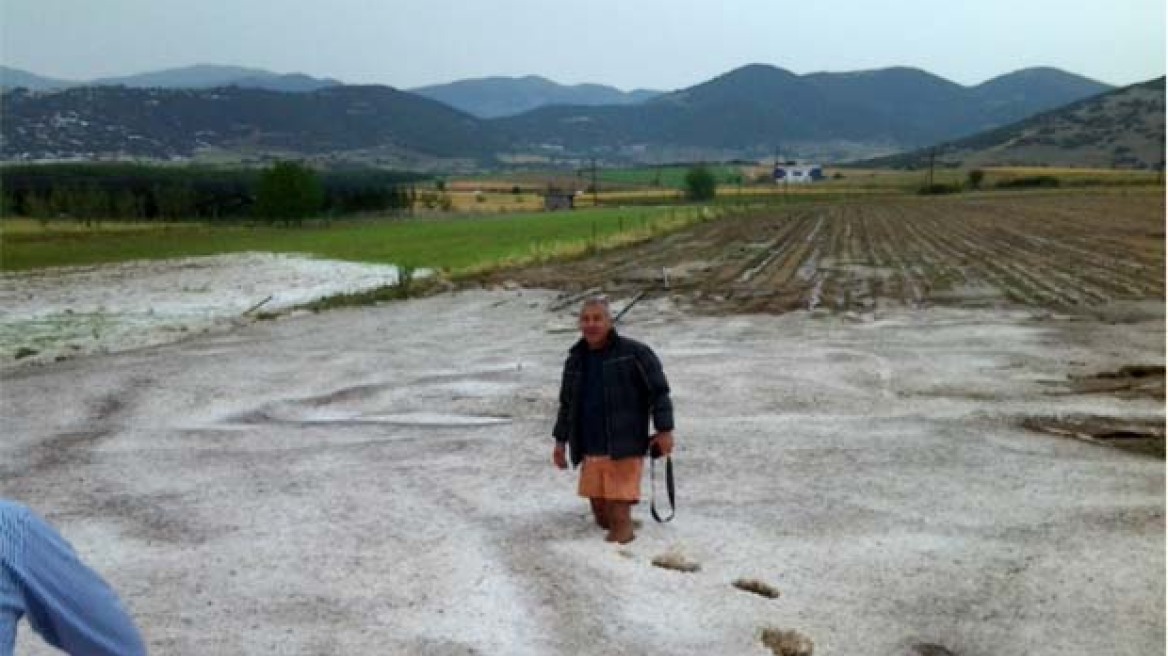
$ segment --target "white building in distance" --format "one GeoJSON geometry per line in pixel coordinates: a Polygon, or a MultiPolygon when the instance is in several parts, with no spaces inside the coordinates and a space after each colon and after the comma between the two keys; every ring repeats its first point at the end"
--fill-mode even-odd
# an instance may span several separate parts
{"type": "Polygon", "coordinates": [[[799,164],[788,163],[784,164],[776,164],[773,171],[773,177],[776,184],[791,183],[810,183],[820,181],[824,179],[822,166],[817,164],[799,164]]]}

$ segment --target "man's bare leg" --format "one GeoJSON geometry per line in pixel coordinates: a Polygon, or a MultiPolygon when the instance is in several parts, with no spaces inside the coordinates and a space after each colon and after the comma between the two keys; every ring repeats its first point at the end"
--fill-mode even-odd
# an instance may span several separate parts
{"type": "Polygon", "coordinates": [[[625,544],[635,539],[634,529],[631,514],[632,502],[609,501],[607,505],[609,509],[608,516],[610,526],[606,541],[625,544]]]}
{"type": "Polygon", "coordinates": [[[589,498],[591,509],[596,523],[601,529],[610,530],[609,509],[609,505],[607,501],[601,498],[589,498]]]}

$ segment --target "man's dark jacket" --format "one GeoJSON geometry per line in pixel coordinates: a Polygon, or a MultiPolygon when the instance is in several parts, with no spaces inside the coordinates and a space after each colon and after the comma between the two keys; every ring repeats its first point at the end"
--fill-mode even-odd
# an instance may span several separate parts
{"type": "MultiPolygon", "coordinates": [[[[608,342],[601,352],[602,362],[606,434],[609,456],[615,459],[646,455],[650,438],[649,427],[650,414],[656,431],[672,431],[674,427],[669,387],[659,360],[649,347],[635,340],[619,336],[615,331],[610,332],[608,342]]],[[[559,410],[553,433],[557,441],[568,441],[571,462],[576,466],[582,462],[584,454],[583,436],[579,434],[579,412],[583,359],[588,348],[587,342],[581,338],[570,350],[564,368],[559,397],[559,410]]]]}

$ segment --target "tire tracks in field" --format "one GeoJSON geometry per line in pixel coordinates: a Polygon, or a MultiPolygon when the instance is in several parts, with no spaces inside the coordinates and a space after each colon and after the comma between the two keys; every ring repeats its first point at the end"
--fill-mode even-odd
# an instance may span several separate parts
{"type": "Polygon", "coordinates": [[[773,284],[770,272],[788,258],[806,228],[809,215],[805,210],[785,216],[779,221],[768,221],[757,230],[773,231],[774,235],[761,246],[757,242],[743,243],[742,240],[723,250],[723,257],[709,279],[705,283],[705,288],[711,293],[724,295],[728,302],[745,312],[769,312],[774,309],[772,301],[784,293],[782,288],[773,284]],[[734,257],[739,253],[750,253],[745,257],[734,257]]]}
{"type": "MultiPolygon", "coordinates": [[[[1019,207],[1018,214],[1009,215],[1012,220],[995,219],[993,229],[1001,233],[1005,241],[1028,245],[1024,249],[1034,260],[1043,262],[1047,271],[1066,287],[1074,288],[1094,302],[1101,302],[1119,295],[1140,294],[1138,288],[1132,286],[1126,277],[1116,275],[1106,267],[1100,266],[1101,252],[1098,248],[1093,251],[1072,245],[1069,240],[1079,238],[1080,224],[1067,221],[1067,217],[1049,213],[1037,216],[1032,212],[1026,213],[1019,207]],[[1018,228],[1019,223],[1027,225],[1031,229],[1024,231],[1018,228]]],[[[1111,262],[1118,261],[1109,252],[1111,262]]]]}
{"type": "MultiPolygon", "coordinates": [[[[1090,205],[1072,210],[1044,205],[1036,209],[1020,202],[1006,203],[998,213],[989,212],[982,204],[962,208],[972,221],[983,224],[998,237],[997,242],[1027,244],[1021,248],[1033,261],[1043,263],[1043,271],[1058,279],[1060,288],[1075,289],[1090,302],[1100,302],[1118,298],[1140,298],[1163,291],[1163,278],[1148,276],[1150,269],[1146,264],[1130,259],[1130,244],[1110,237],[1109,233],[1093,234],[1083,228],[1092,223],[1098,210],[1090,205]]],[[[1118,228],[1141,234],[1134,226],[1124,225],[1118,228]]]]}
{"type": "Polygon", "coordinates": [[[684,273],[673,278],[668,293],[690,299],[696,309],[719,314],[731,312],[784,312],[796,309],[869,310],[883,300],[917,308],[933,303],[1012,301],[1027,305],[1068,308],[1125,299],[1163,298],[1164,288],[1163,201],[1155,197],[1107,195],[1013,195],[984,193],[951,198],[898,198],[775,208],[700,225],[666,238],[560,265],[535,267],[526,278],[543,287],[549,279],[574,290],[597,286],[618,294],[654,285],[660,269],[684,265],[684,273]]]}
{"type": "MultiPolygon", "coordinates": [[[[873,271],[884,271],[877,260],[871,245],[871,237],[869,227],[870,219],[857,211],[855,207],[849,207],[855,216],[851,220],[856,227],[857,241],[860,255],[857,260],[872,268],[873,271]]],[[[874,305],[882,293],[886,276],[880,275],[876,276],[860,276],[857,285],[857,290],[861,306],[865,307],[869,304],[874,305]]]]}
{"type": "MultiPolygon", "coordinates": [[[[1013,277],[1032,292],[1040,297],[1039,302],[1065,306],[1072,306],[1107,300],[1109,295],[1062,271],[1050,261],[1050,255],[1033,247],[1033,243],[1019,234],[1003,227],[1004,217],[970,216],[968,208],[963,208],[963,220],[958,222],[955,232],[971,246],[975,244],[986,244],[983,251],[992,254],[991,262],[1008,277],[1013,277]],[[1034,263],[1042,265],[1037,268],[1034,263]]],[[[1010,216],[1011,221],[1025,220],[1029,224],[1039,222],[1038,218],[1010,216]]]]}
{"type": "MultiPolygon", "coordinates": [[[[765,277],[760,280],[760,286],[765,287],[764,298],[773,299],[792,308],[798,307],[807,308],[806,298],[810,291],[817,266],[817,250],[816,243],[824,222],[822,214],[817,213],[805,217],[798,231],[790,236],[790,242],[784,253],[784,257],[776,261],[765,277]]],[[[767,309],[759,306],[758,310],[767,309]]]]}
{"type": "Polygon", "coordinates": [[[142,539],[171,543],[192,543],[205,539],[207,531],[196,526],[189,517],[164,511],[160,500],[174,501],[177,497],[166,492],[145,494],[133,491],[122,477],[126,474],[119,468],[125,455],[115,450],[103,452],[102,447],[117,441],[119,434],[134,425],[134,413],[144,393],[158,383],[153,377],[133,376],[104,388],[85,400],[85,418],[71,429],[57,432],[33,444],[16,459],[19,464],[10,471],[0,468],[3,478],[0,492],[13,498],[36,499],[38,503],[56,508],[59,514],[111,520],[142,539]],[[62,477],[74,478],[82,483],[67,493],[58,483],[62,477]]]}
{"type": "Polygon", "coordinates": [[[979,233],[980,227],[972,225],[971,221],[956,219],[951,215],[944,220],[934,217],[930,221],[929,231],[938,246],[949,253],[951,258],[973,262],[976,274],[1019,302],[1038,305],[1052,304],[1061,305],[1066,303],[1065,297],[1058,288],[1047,284],[1016,262],[1018,254],[1008,246],[1001,244],[991,233],[979,233]]]}
{"type": "Polygon", "coordinates": [[[1007,228],[1016,238],[1026,240],[1034,245],[1044,259],[1056,267],[1064,280],[1074,281],[1101,299],[1118,296],[1138,298],[1156,290],[1154,285],[1140,284],[1147,282],[1150,277],[1148,268],[1140,263],[1128,261],[1124,252],[1116,253],[1109,245],[1111,240],[1096,242],[1093,248],[1077,245],[1071,240],[1083,240],[1082,236],[1068,234],[1061,229],[1055,229],[1044,235],[1027,234],[1014,229],[1007,228]]]}
{"type": "Polygon", "coordinates": [[[926,224],[922,226],[916,226],[906,220],[904,224],[905,231],[911,234],[922,246],[934,252],[939,260],[966,263],[961,269],[962,278],[966,283],[975,282],[983,282],[1015,298],[1022,298],[1024,303],[1031,301],[1022,290],[1009,283],[1005,276],[999,274],[992,266],[995,260],[990,251],[977,247],[959,235],[955,226],[935,217],[925,217],[916,219],[926,224]]]}
{"type": "MultiPolygon", "coordinates": [[[[906,245],[903,239],[898,240],[890,220],[886,215],[888,211],[887,207],[881,206],[875,215],[874,225],[879,227],[880,237],[877,241],[884,253],[885,257],[884,262],[892,264],[891,268],[899,278],[900,286],[899,291],[900,301],[904,304],[911,307],[919,307],[924,300],[926,292],[916,280],[912,269],[901,255],[898,245],[902,248],[906,245]]],[[[908,224],[902,220],[901,226],[908,224]]]]}
{"type": "MultiPolygon", "coordinates": [[[[733,267],[718,282],[733,276],[733,281],[743,288],[762,273],[771,267],[774,263],[788,254],[793,246],[797,245],[800,236],[804,230],[810,217],[808,213],[800,213],[788,218],[784,225],[774,227],[780,232],[763,246],[759,254],[749,259],[738,267],[733,267]]],[[[758,285],[762,281],[769,281],[765,275],[753,284],[758,285]]]]}

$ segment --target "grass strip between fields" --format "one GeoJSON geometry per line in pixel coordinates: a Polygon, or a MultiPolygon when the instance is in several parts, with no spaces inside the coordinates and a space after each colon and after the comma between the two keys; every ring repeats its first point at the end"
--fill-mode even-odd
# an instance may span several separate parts
{"type": "Polygon", "coordinates": [[[453,276],[471,274],[497,268],[568,257],[639,241],[724,214],[726,208],[676,207],[605,209],[474,217],[410,219],[371,219],[295,228],[172,224],[145,227],[141,224],[108,224],[100,228],[81,230],[72,225],[40,225],[27,221],[6,221],[0,229],[0,271],[22,271],[61,266],[93,265],[147,259],[164,259],[256,251],[299,254],[356,262],[390,264],[438,270],[453,276]]]}

